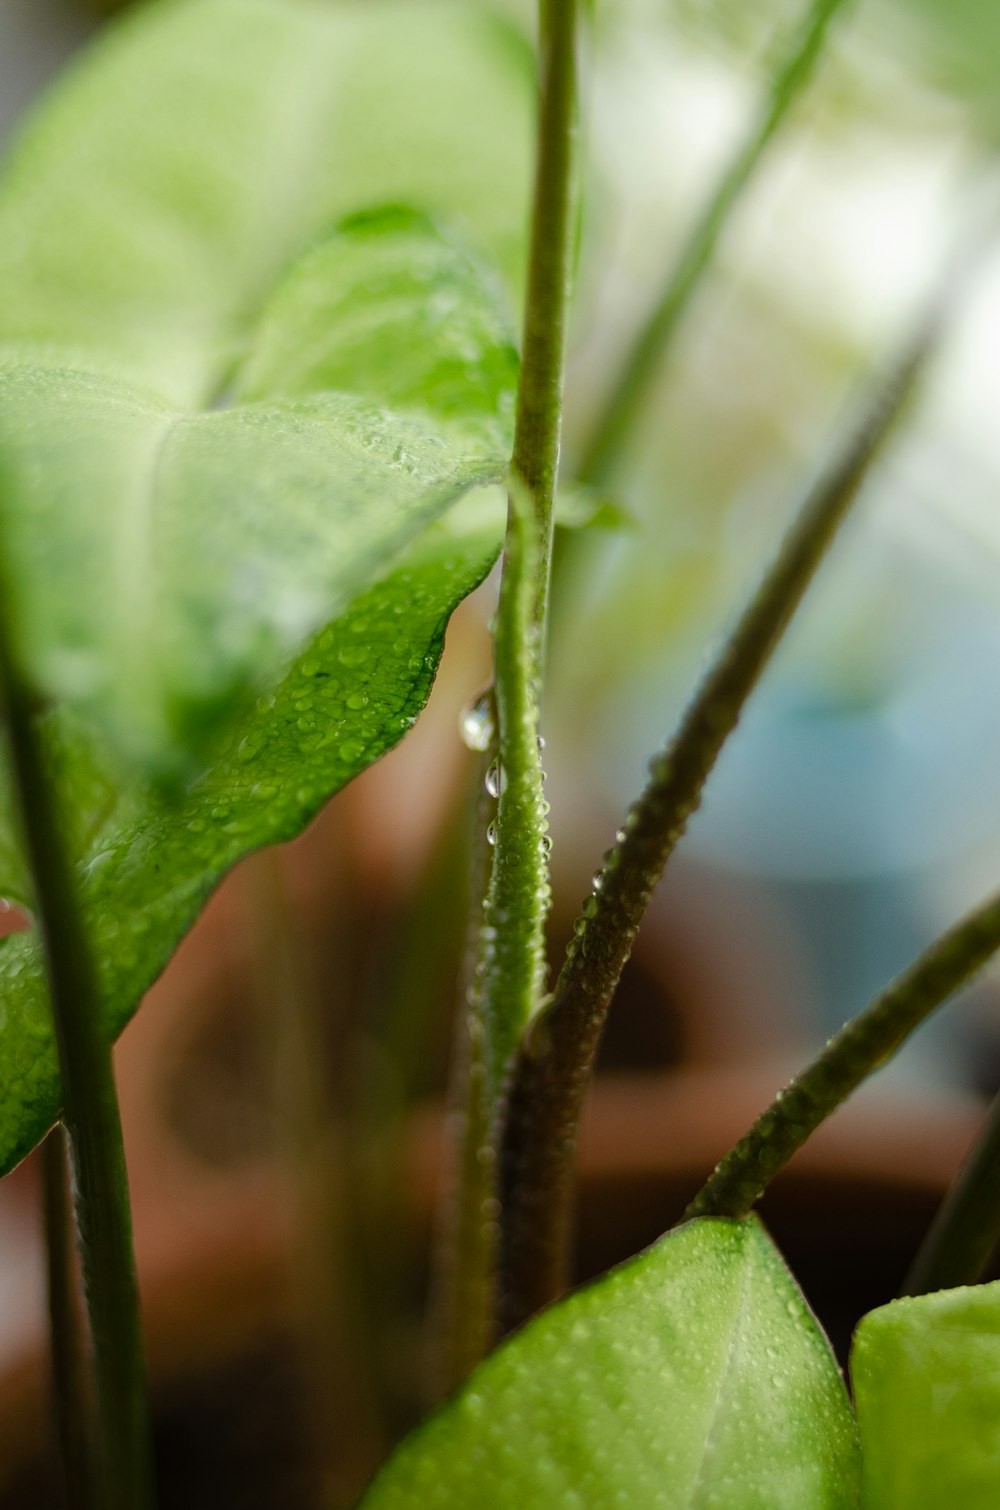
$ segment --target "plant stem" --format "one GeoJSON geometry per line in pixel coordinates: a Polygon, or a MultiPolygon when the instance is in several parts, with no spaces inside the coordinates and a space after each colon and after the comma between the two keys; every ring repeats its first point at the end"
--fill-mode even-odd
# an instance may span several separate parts
{"type": "Polygon", "coordinates": [[[574,1151],[580,1115],[606,1013],[653,889],[700,798],[709,773],[864,478],[929,351],[943,316],[944,299],[938,298],[864,407],[858,422],[814,484],[767,575],[703,680],[670,745],[652,762],[650,781],[631,811],[583,909],[551,1002],[524,1042],[514,1071],[501,1177],[505,1221],[501,1281],[504,1326],[513,1328],[562,1292],[567,1281],[574,1151]]]}
{"type": "Polygon", "coordinates": [[[996,1096],[981,1133],[941,1206],[904,1281],[901,1295],[916,1295],[977,1282],[1000,1239],[1000,1096],[996,1096]]]}
{"type": "Polygon", "coordinates": [[[537,157],[515,433],[511,470],[533,500],[538,534],[538,577],[533,620],[543,638],[551,556],[552,510],[558,464],[561,427],[573,206],[578,0],[540,0],[539,26],[540,88],[537,157]]]}
{"type": "Polygon", "coordinates": [[[497,1239],[495,1159],[489,1158],[490,1130],[487,1122],[484,1071],[482,997],[476,967],[479,962],[482,927],[481,900],[489,886],[491,853],[486,834],[493,810],[493,799],[485,787],[486,774],[498,757],[495,741],[477,763],[477,787],[473,813],[472,863],[469,868],[469,918],[463,964],[449,1090],[449,1147],[454,1165],[447,1173],[436,1247],[435,1291],[432,1306],[430,1389],[434,1403],[448,1395],[484,1356],[495,1340],[497,1239]]]}
{"type": "Polygon", "coordinates": [[[539,1005],[544,975],[544,923],[548,902],[548,848],[538,740],[538,706],[551,552],[552,508],[559,454],[569,278],[576,96],[577,0],[541,0],[539,22],[540,98],[537,159],[516,424],[510,472],[508,521],[494,645],[494,679],[502,779],[494,833],[495,845],[483,936],[483,1052],[487,1127],[496,1123],[508,1069],[521,1033],[539,1005]]]}
{"type": "Polygon", "coordinates": [[[43,1223],[47,1261],[47,1282],[53,1393],[65,1498],[72,1510],[99,1510],[93,1431],[93,1406],[87,1344],[80,1294],[75,1232],[70,1195],[69,1147],[64,1127],[59,1122],[44,1141],[41,1152],[43,1223]]]}
{"type": "Polygon", "coordinates": [[[1000,897],[998,893],[930,946],[912,966],[832,1038],[814,1061],[783,1090],[719,1166],[685,1212],[687,1218],[706,1215],[740,1217],[748,1212],[777,1173],[823,1121],[873,1072],[885,1064],[914,1030],[981,967],[1000,946],[1000,897]]]}
{"type": "Polygon", "coordinates": [[[467,1100],[459,1154],[460,1189],[457,1195],[449,1285],[462,1314],[453,1314],[450,1377],[471,1365],[496,1336],[496,1224],[493,1218],[505,1086],[520,1036],[541,1004],[545,968],[544,927],[549,901],[547,806],[543,798],[538,719],[552,541],[552,515],[561,430],[573,199],[578,0],[541,0],[539,14],[539,107],[537,157],[515,436],[510,469],[508,523],[494,643],[494,686],[498,728],[498,809],[489,833],[494,845],[471,1018],[468,1024],[467,1100]]]}
{"type": "Polygon", "coordinates": [[[52,1007],[63,1093],[63,1118],[70,1141],[80,1254],[93,1350],[104,1510],[144,1510],[153,1504],[150,1437],[139,1302],[125,1162],[110,1047],[102,1025],[101,1003],[85,938],[71,865],[65,852],[30,695],[14,662],[9,583],[0,580],[0,704],[6,719],[13,779],[31,874],[52,1007]]]}
{"type": "Polygon", "coordinates": [[[772,79],[753,126],[724,169],[674,263],[662,293],[629,352],[619,378],[599,418],[579,469],[581,480],[597,486],[606,484],[621,456],[648,384],[714,255],[719,240],[733,210],[794,103],[809,80],[826,38],[828,26],[844,0],[811,0],[772,79]]]}
{"type": "Polygon", "coordinates": [[[496,819],[490,830],[494,848],[482,935],[481,989],[482,1037],[486,1124],[492,1135],[517,1043],[541,1004],[545,968],[544,925],[549,901],[548,844],[538,738],[538,628],[534,619],[539,566],[528,498],[512,479],[510,494],[510,522],[497,612],[494,646],[495,687],[499,725],[499,796],[496,819]]]}
{"type": "MultiPolygon", "coordinates": [[[[365,1311],[356,1260],[358,1203],[351,1200],[347,1140],[338,1124],[329,1073],[328,1014],[344,1003],[330,1000],[333,988],[318,996],[304,931],[297,927],[285,873],[286,849],[272,846],[255,854],[241,870],[246,930],[252,944],[260,1053],[272,1073],[270,1088],[276,1123],[277,1147],[292,1205],[292,1247],[287,1276],[297,1333],[307,1427],[319,1473],[325,1510],[353,1506],[385,1451],[365,1331],[365,1311]],[[338,1438],[331,1438],[331,1422],[338,1422],[338,1438]]],[[[327,901],[341,927],[346,909],[336,895],[327,901]]]]}

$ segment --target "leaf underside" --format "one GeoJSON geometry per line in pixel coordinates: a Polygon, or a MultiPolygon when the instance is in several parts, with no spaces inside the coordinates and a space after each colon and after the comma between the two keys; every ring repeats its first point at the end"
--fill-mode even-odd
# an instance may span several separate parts
{"type": "Polygon", "coordinates": [[[869,1313],[860,1323],[852,1346],[851,1371],[863,1448],[863,1510],[994,1510],[1000,1502],[1000,1281],[988,1284],[899,1300],[869,1313]]]}
{"type": "Polygon", "coordinates": [[[713,1219],[687,1223],[635,1259],[540,1316],[486,1359],[459,1393],[400,1446],[363,1498],[361,1510],[467,1510],[524,1510],[527,1505],[563,1510],[622,1505],[634,1510],[846,1510],[857,1505],[858,1453],[852,1412],[840,1373],[806,1303],[762,1227],[752,1218],[738,1223],[713,1219]]]}
{"type": "MultiPolygon", "coordinates": [[[[512,268],[522,241],[530,140],[530,82],[509,33],[486,13],[450,4],[317,5],[301,0],[182,0],[146,7],[100,42],[28,126],[0,187],[0,531],[22,666],[46,702],[45,743],[64,813],[111,1030],[123,1025],[224,872],[250,849],[298,833],[326,798],[400,739],[426,701],[450,611],[485,575],[502,542],[502,500],[496,492],[510,448],[516,367],[504,297],[485,263],[512,268]]],[[[0,945],[0,1168],[10,1168],[48,1128],[60,1104],[41,960],[31,935],[0,945]]],[[[0,769],[0,895],[31,904],[4,774],[0,769]]]]}

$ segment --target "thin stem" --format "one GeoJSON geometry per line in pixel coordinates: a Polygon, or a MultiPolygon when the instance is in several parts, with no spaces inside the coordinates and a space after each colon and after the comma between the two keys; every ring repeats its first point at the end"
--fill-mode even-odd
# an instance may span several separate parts
{"type": "Polygon", "coordinates": [[[547,823],[539,752],[537,687],[538,629],[533,618],[539,569],[530,503],[512,478],[510,493],[510,521],[497,613],[494,647],[495,688],[499,723],[498,807],[490,833],[494,848],[482,936],[482,1038],[486,1123],[492,1134],[510,1068],[521,1035],[541,1005],[545,965],[544,926],[549,899],[547,823]]]}
{"type": "Polygon", "coordinates": [[[325,1505],[331,1510],[353,1505],[385,1450],[364,1330],[364,1309],[353,1243],[357,1209],[351,1199],[346,1140],[337,1125],[329,1076],[328,995],[320,998],[311,975],[304,933],[296,927],[284,869],[285,850],[273,847],[256,854],[242,872],[247,930],[252,942],[261,1048],[273,1073],[271,1085],[279,1143],[293,1214],[293,1245],[288,1275],[297,1329],[307,1415],[325,1505]],[[338,1422],[338,1440],[331,1438],[330,1422],[338,1422]]]}
{"type": "Polygon", "coordinates": [[[80,1292],[75,1230],[70,1195],[69,1147],[65,1130],[61,1123],[54,1127],[42,1145],[41,1158],[44,1233],[47,1261],[47,1280],[53,1395],[66,1501],[72,1510],[99,1510],[99,1489],[94,1458],[93,1407],[87,1340],[80,1292]]]}
{"type": "Polygon", "coordinates": [[[976,1283],[1000,1240],[1000,1096],[997,1096],[987,1116],[982,1131],[936,1215],[899,1292],[903,1295],[916,1295],[976,1283]]]}
{"type": "Polygon", "coordinates": [[[498,1241],[495,1161],[481,1155],[489,1146],[490,1129],[487,1122],[483,1043],[482,995],[477,971],[482,931],[482,899],[489,886],[491,853],[486,833],[493,814],[494,799],[486,787],[487,772],[496,768],[497,750],[495,740],[477,763],[477,787],[473,813],[473,838],[468,893],[470,902],[449,1088],[449,1147],[454,1167],[447,1172],[435,1252],[435,1290],[432,1306],[430,1390],[435,1403],[450,1393],[485,1355],[496,1338],[496,1276],[498,1241]]]}
{"type": "Polygon", "coordinates": [[[779,64],[751,129],[724,169],[674,263],[662,293],[630,350],[619,378],[599,418],[579,469],[581,479],[596,486],[606,483],[619,460],[650,381],[716,252],[717,244],[731,214],[794,103],[808,83],[824,43],[829,24],[844,0],[811,0],[779,64]]]}
{"type": "Polygon", "coordinates": [[[495,634],[494,675],[502,782],[493,834],[495,845],[483,936],[482,1006],[486,1125],[492,1132],[499,1119],[501,1097],[517,1042],[540,1002],[544,978],[544,923],[549,899],[548,850],[538,736],[538,707],[551,553],[552,507],[559,454],[569,278],[576,96],[577,0],[541,0],[539,29],[540,89],[537,162],[515,434],[510,470],[508,524],[495,634]]]}
{"type": "Polygon", "coordinates": [[[577,0],[541,0],[539,26],[540,82],[537,158],[522,346],[522,359],[511,469],[533,501],[538,531],[538,577],[533,621],[543,637],[550,566],[553,506],[561,429],[574,186],[574,147],[576,98],[577,0]]]}
{"type": "Polygon", "coordinates": [[[747,1213],[777,1173],[823,1121],[873,1072],[886,1063],[915,1029],[982,966],[1000,946],[1000,897],[998,893],[930,946],[911,967],[833,1037],[811,1065],[791,1081],[720,1164],[684,1213],[688,1218],[705,1215],[739,1217],[747,1213]]]}
{"type": "Polygon", "coordinates": [[[101,1001],[87,947],[71,866],[66,854],[46,770],[31,698],[13,658],[12,624],[4,621],[11,599],[6,580],[0,583],[0,706],[5,714],[13,777],[31,875],[51,999],[64,1102],[63,1118],[70,1140],[80,1253],[92,1342],[105,1510],[145,1510],[153,1504],[150,1434],[140,1314],[123,1143],[109,1043],[102,1025],[101,1001]]]}
{"type": "Polygon", "coordinates": [[[494,682],[498,727],[498,809],[490,834],[494,845],[477,971],[481,982],[470,1027],[467,1108],[461,1148],[457,1239],[450,1286],[466,1307],[461,1323],[461,1354],[452,1351],[453,1369],[467,1365],[496,1335],[496,1224],[492,1221],[506,1084],[520,1037],[541,1004],[545,969],[544,925],[549,903],[548,842],[538,724],[552,541],[552,514],[561,431],[573,200],[578,0],[541,0],[539,18],[540,97],[537,160],[515,435],[510,469],[508,523],[494,643],[494,682]]]}
{"type": "Polygon", "coordinates": [[[505,1326],[514,1327],[559,1294],[566,1285],[571,1224],[572,1171],[579,1118],[607,1011],[651,894],[701,795],[709,773],[821,560],[925,360],[940,325],[946,300],[939,297],[861,412],[859,421],[812,487],[771,568],[706,675],[669,746],[652,762],[650,782],[630,812],[584,906],[550,1005],[523,1044],[514,1073],[501,1177],[505,1240],[501,1279],[505,1326]]]}

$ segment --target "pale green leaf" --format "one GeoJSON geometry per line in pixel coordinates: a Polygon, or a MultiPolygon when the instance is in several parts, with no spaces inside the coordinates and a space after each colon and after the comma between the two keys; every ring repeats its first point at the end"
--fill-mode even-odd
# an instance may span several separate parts
{"type": "Polygon", "coordinates": [[[501,22],[477,5],[403,0],[182,0],[145,6],[108,30],[48,98],[27,128],[0,183],[0,343],[45,343],[87,354],[87,365],[111,363],[181,407],[203,407],[225,388],[246,352],[260,311],[282,271],[310,241],[343,216],[396,201],[452,221],[503,268],[514,286],[520,277],[531,158],[532,96],[526,50],[501,22]]]}
{"type": "Polygon", "coordinates": [[[866,1315],[858,1327],[852,1349],[851,1372],[863,1449],[863,1510],[994,1510],[1000,1503],[1000,1281],[989,1284],[897,1300],[866,1315]]]}
{"type": "Polygon", "coordinates": [[[74,369],[42,349],[0,352],[0,529],[15,608],[19,658],[41,694],[85,707],[131,757],[151,766],[168,766],[177,749],[201,753],[207,728],[251,688],[264,686],[289,657],[462,491],[501,479],[510,444],[516,360],[504,317],[474,264],[413,212],[389,211],[351,221],[310,252],[281,285],[261,322],[261,344],[247,364],[247,387],[254,402],[192,416],[113,376],[74,369]],[[317,333],[299,349],[297,337],[311,326],[317,333]]]}
{"type": "Polygon", "coordinates": [[[622,1506],[634,1510],[853,1510],[857,1505],[858,1452],[850,1403],[828,1345],[776,1250],[754,1218],[743,1221],[702,1220],[680,1227],[643,1254],[539,1317],[486,1360],[457,1395],[412,1435],[391,1458],[362,1501],[363,1510],[522,1510],[622,1506]]]}
{"type": "MultiPolygon", "coordinates": [[[[487,572],[502,539],[502,507],[476,487],[502,475],[509,450],[515,361],[505,313],[477,262],[416,211],[374,209],[335,229],[330,217],[388,198],[426,204],[508,262],[522,237],[530,94],[511,36],[481,12],[448,5],[321,6],[289,0],[185,0],[147,7],[93,53],[29,128],[0,193],[0,523],[14,596],[19,655],[40,692],[58,704],[45,718],[46,753],[58,781],[110,1031],[120,1029],[225,870],[250,849],[297,833],[326,798],[403,736],[426,700],[450,610],[487,572]],[[202,773],[167,796],[136,771],[170,764],[177,747],[197,756],[202,773]]],[[[0,1167],[9,1167],[42,1135],[60,1107],[42,964],[27,934],[0,945],[0,1167]]],[[[0,893],[30,901],[6,794],[0,782],[0,893]]]]}

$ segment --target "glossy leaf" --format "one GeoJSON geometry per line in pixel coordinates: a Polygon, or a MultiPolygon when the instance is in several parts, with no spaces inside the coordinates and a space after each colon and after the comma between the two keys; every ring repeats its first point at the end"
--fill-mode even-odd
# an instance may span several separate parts
{"type": "Polygon", "coordinates": [[[277,278],[315,237],[345,215],[394,202],[409,203],[455,224],[517,281],[523,256],[532,138],[532,92],[527,50],[487,9],[465,3],[347,0],[328,5],[311,0],[160,0],[111,27],[46,100],[25,131],[0,182],[0,344],[48,343],[114,366],[181,407],[203,408],[228,387],[277,278]]]}
{"type": "MultiPolygon", "coordinates": [[[[146,7],[92,52],[28,129],[0,191],[0,519],[17,599],[18,655],[53,708],[45,717],[46,746],[62,801],[111,1032],[122,1026],[225,870],[250,849],[297,833],[328,796],[402,737],[426,700],[450,610],[486,573],[502,539],[502,501],[476,489],[502,476],[510,447],[515,360],[501,299],[477,261],[417,210],[373,209],[333,228],[330,216],[389,198],[427,205],[508,263],[521,238],[531,89],[510,35],[484,13],[458,5],[319,6],[292,0],[182,0],[146,7]],[[141,773],[171,774],[171,796],[141,773]]],[[[31,935],[0,944],[0,1167],[7,1168],[35,1143],[59,1110],[59,1092],[40,960],[31,935]]],[[[0,778],[0,895],[30,901],[0,778]]]]}
{"type": "Polygon", "coordinates": [[[622,1505],[634,1510],[846,1510],[857,1505],[858,1452],[851,1408],[833,1357],[793,1280],[763,1229],[753,1218],[740,1222],[705,1220],[688,1223],[633,1260],[537,1318],[487,1359],[458,1394],[410,1437],[383,1468],[361,1503],[364,1510],[467,1510],[524,1510],[528,1505],[560,1510],[622,1505]]]}
{"type": "Polygon", "coordinates": [[[898,1300],[868,1314],[859,1325],[852,1350],[851,1371],[863,1448],[863,1510],[994,1510],[1000,1502],[1000,1282],[898,1300]]]}
{"type": "MultiPolygon", "coordinates": [[[[92,791],[89,833],[76,832],[86,923],[93,941],[110,1031],[120,1030],[227,868],[250,849],[298,834],[327,798],[399,740],[413,724],[429,693],[451,609],[481,580],[494,560],[503,529],[503,496],[496,491],[469,495],[411,546],[383,577],[313,640],[276,689],[217,733],[207,771],[177,801],[165,797],[157,787],[116,780],[115,765],[79,722],[70,727],[64,710],[49,721],[49,742],[57,768],[74,782],[96,768],[118,792],[102,812],[99,786],[92,791]]],[[[60,1092],[41,960],[33,936],[23,933],[0,943],[0,1172],[10,1168],[38,1141],[58,1113],[60,1092]]]]}
{"type": "Polygon", "coordinates": [[[477,270],[422,218],[400,210],[353,221],[303,258],[266,312],[246,380],[255,402],[199,415],[183,413],[116,377],[75,369],[39,349],[0,355],[0,528],[15,591],[19,657],[42,694],[85,705],[128,753],[153,765],[186,748],[198,752],[206,727],[248,689],[260,686],[418,531],[466,488],[500,479],[509,447],[517,361],[502,316],[477,270]],[[296,339],[305,328],[316,332],[309,344],[296,339]]]}

